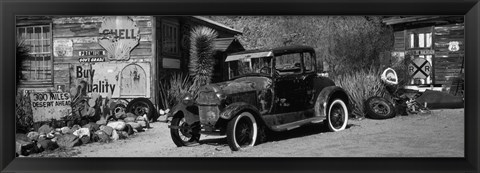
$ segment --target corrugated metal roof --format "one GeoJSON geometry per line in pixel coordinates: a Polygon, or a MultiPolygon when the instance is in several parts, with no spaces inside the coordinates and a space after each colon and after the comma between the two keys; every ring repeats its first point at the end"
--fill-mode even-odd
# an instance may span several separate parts
{"type": "Polygon", "coordinates": [[[227,30],[236,34],[243,34],[242,31],[237,30],[220,23],[214,21],[204,17],[198,16],[192,16],[193,18],[203,21],[207,23],[209,23],[213,25],[215,25],[219,27],[227,30]]]}
{"type": "Polygon", "coordinates": [[[231,46],[233,42],[238,42],[239,46],[244,50],[243,46],[241,45],[237,39],[233,37],[228,37],[230,38],[217,38],[214,40],[215,48],[213,49],[220,51],[225,51],[231,46]]]}
{"type": "Polygon", "coordinates": [[[227,56],[226,60],[224,61],[226,62],[238,60],[250,58],[254,58],[267,57],[273,56],[273,55],[272,51],[268,51],[264,52],[256,52],[244,54],[239,54],[231,55],[227,56]]]}

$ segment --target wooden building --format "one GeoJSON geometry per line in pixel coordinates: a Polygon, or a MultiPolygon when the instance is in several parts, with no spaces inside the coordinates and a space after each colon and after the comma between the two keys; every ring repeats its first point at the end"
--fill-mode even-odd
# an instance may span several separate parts
{"type": "Polygon", "coordinates": [[[394,30],[394,49],[391,56],[398,61],[408,57],[412,62],[407,67],[410,74],[413,78],[410,83],[409,88],[421,90],[430,89],[449,91],[453,89],[458,90],[457,86],[464,85],[461,81],[464,71],[465,41],[464,26],[464,21],[463,16],[398,16],[385,18],[383,21],[386,25],[392,26],[394,30]]]}
{"type": "Polygon", "coordinates": [[[229,53],[244,50],[243,46],[235,39],[236,35],[242,34],[242,32],[203,17],[195,16],[18,16],[16,21],[18,41],[29,47],[30,53],[33,57],[22,61],[23,70],[17,74],[22,76],[17,85],[19,90],[32,91],[43,91],[48,89],[61,90],[66,92],[83,82],[87,82],[87,93],[97,92],[104,97],[127,99],[142,97],[150,99],[154,104],[158,101],[156,97],[158,90],[159,81],[171,72],[188,72],[190,40],[190,31],[197,26],[207,26],[217,31],[218,37],[216,43],[217,55],[216,53],[217,63],[215,80],[221,80],[223,68],[222,57],[229,53]]]}

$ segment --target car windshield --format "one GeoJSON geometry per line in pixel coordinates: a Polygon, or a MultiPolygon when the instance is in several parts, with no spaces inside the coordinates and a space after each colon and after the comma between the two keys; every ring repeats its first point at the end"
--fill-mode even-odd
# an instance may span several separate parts
{"type": "Polygon", "coordinates": [[[270,57],[261,57],[257,58],[246,58],[233,61],[229,61],[229,77],[230,79],[246,75],[262,75],[271,76],[271,64],[272,58],[270,57]]]}

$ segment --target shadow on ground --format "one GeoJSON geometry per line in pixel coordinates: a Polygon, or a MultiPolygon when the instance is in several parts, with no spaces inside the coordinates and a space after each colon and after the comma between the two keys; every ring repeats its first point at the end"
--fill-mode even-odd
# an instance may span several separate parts
{"type": "MultiPolygon", "coordinates": [[[[318,123],[320,124],[311,124],[303,126],[300,127],[292,130],[279,132],[269,131],[267,131],[267,138],[265,142],[279,141],[297,138],[324,133],[331,133],[326,125],[322,123],[318,123]]],[[[203,144],[215,146],[223,146],[228,145],[227,141],[226,136],[225,137],[210,139],[206,139],[200,140],[200,144],[203,144]]],[[[356,126],[353,124],[348,124],[346,128],[347,129],[352,128],[350,127],[356,126]]]]}

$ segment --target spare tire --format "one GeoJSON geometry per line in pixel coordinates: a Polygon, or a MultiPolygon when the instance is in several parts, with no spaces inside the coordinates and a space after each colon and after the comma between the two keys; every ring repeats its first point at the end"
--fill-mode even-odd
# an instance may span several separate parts
{"type": "Polygon", "coordinates": [[[365,109],[367,116],[373,119],[386,119],[393,118],[396,114],[395,115],[395,110],[393,104],[386,99],[382,97],[374,96],[375,97],[371,97],[364,102],[365,109]]]}
{"type": "Polygon", "coordinates": [[[129,112],[134,114],[138,116],[144,116],[146,113],[148,120],[153,120],[155,116],[154,116],[156,112],[152,102],[149,99],[145,98],[136,98],[134,99],[128,103],[126,110],[129,112]]]}

